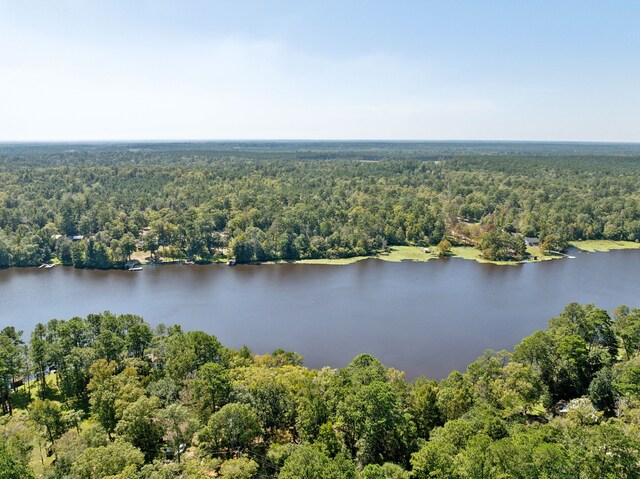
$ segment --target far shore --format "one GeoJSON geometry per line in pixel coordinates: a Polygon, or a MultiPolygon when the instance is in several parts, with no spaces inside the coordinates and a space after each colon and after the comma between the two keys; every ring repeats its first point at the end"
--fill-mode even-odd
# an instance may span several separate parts
{"type": "MultiPolygon", "coordinates": [[[[389,252],[380,253],[375,255],[333,259],[311,259],[287,261],[283,260],[266,262],[270,264],[309,264],[332,265],[346,265],[368,259],[377,259],[392,262],[410,261],[417,262],[426,262],[433,259],[443,259],[433,251],[429,253],[424,252],[424,247],[414,246],[391,246],[389,252]]],[[[569,258],[568,254],[560,253],[542,254],[540,247],[527,247],[528,258],[521,261],[494,261],[483,258],[480,250],[470,246],[455,246],[451,248],[451,253],[445,258],[457,258],[475,261],[479,263],[506,266],[516,266],[521,264],[536,263],[552,260],[569,258]]],[[[628,241],[597,240],[569,242],[569,245],[585,252],[604,252],[625,249],[640,249],[640,243],[628,241]]]]}
{"type": "MultiPolygon", "coordinates": [[[[318,259],[282,260],[248,263],[253,265],[268,264],[346,265],[369,259],[374,259],[391,262],[400,262],[404,261],[417,262],[425,262],[436,259],[444,259],[457,258],[474,261],[484,264],[491,264],[501,266],[512,266],[568,258],[572,257],[567,254],[558,252],[543,254],[539,247],[527,247],[528,257],[521,261],[495,261],[484,258],[480,250],[471,246],[453,246],[449,254],[444,257],[433,251],[435,247],[427,252],[424,246],[393,246],[387,251],[372,255],[330,259],[328,258],[318,259]]],[[[568,245],[586,253],[601,252],[607,252],[617,250],[640,250],[640,242],[605,240],[570,241],[568,245]]],[[[182,259],[162,259],[156,262],[148,261],[148,255],[144,252],[139,251],[131,258],[143,266],[158,266],[174,264],[184,264],[186,260],[182,259]]],[[[221,258],[213,261],[197,261],[194,263],[200,265],[219,264],[226,264],[227,258],[221,258]]],[[[51,263],[62,266],[59,260],[53,259],[51,263]]],[[[113,267],[105,270],[123,270],[124,268],[113,267]]]]}

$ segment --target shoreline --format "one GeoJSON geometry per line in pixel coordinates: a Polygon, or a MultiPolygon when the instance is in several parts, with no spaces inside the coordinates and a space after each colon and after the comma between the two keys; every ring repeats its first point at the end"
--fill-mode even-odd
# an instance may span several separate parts
{"type": "MultiPolygon", "coordinates": [[[[263,264],[309,264],[332,265],[346,265],[368,259],[375,259],[392,262],[410,261],[415,262],[425,262],[435,259],[441,259],[437,253],[424,253],[422,247],[414,246],[391,246],[391,252],[374,255],[334,259],[313,259],[288,261],[284,260],[266,262],[263,264]]],[[[471,246],[455,246],[451,248],[452,254],[443,259],[452,259],[456,258],[475,261],[481,264],[491,264],[501,266],[514,266],[525,264],[539,263],[552,260],[567,259],[573,259],[570,255],[563,253],[557,253],[542,255],[538,247],[526,247],[531,259],[519,261],[495,261],[486,259],[482,257],[480,250],[471,246]]],[[[582,252],[590,253],[597,252],[606,252],[618,250],[640,250],[640,243],[628,241],[600,240],[569,241],[569,246],[577,249],[582,252]]]]}
{"type": "Polygon", "coordinates": [[[312,264],[335,265],[345,265],[368,259],[376,259],[384,261],[393,262],[411,261],[412,262],[427,262],[431,260],[444,259],[456,259],[469,260],[484,264],[491,264],[501,266],[514,266],[531,263],[537,263],[557,259],[561,259],[565,256],[554,254],[545,256],[541,255],[538,248],[526,248],[532,259],[528,259],[520,261],[495,261],[486,259],[481,256],[481,252],[476,248],[469,246],[455,246],[451,248],[451,254],[443,258],[435,253],[424,253],[423,248],[416,246],[393,246],[389,253],[382,253],[375,255],[354,257],[339,259],[320,259],[268,262],[272,264],[281,264],[285,263],[294,264],[312,264]],[[532,258],[537,256],[537,260],[532,258]]]}
{"type": "MultiPolygon", "coordinates": [[[[500,266],[514,266],[537,263],[553,260],[574,258],[566,253],[557,253],[542,255],[538,247],[528,247],[529,258],[521,261],[494,261],[483,258],[479,249],[471,246],[452,246],[450,255],[442,258],[436,253],[424,253],[424,247],[414,246],[391,246],[390,251],[371,255],[331,259],[327,258],[294,260],[277,260],[261,262],[243,263],[250,265],[275,264],[294,264],[342,266],[352,264],[360,261],[374,259],[390,262],[401,262],[406,261],[424,263],[432,260],[443,259],[458,259],[474,261],[481,264],[490,264],[500,266]]],[[[569,241],[569,246],[585,253],[596,253],[620,250],[640,250],[640,243],[629,241],[599,240],[569,241]]],[[[169,260],[154,263],[140,261],[141,266],[181,265],[186,260],[169,260]]],[[[226,265],[226,259],[222,260],[206,262],[196,262],[195,265],[203,266],[212,265],[226,265]]],[[[124,268],[113,267],[104,269],[90,268],[76,268],[81,269],[105,271],[113,270],[120,271],[128,271],[124,268]]],[[[1,270],[8,270],[18,268],[40,268],[40,266],[12,266],[1,270]]],[[[64,265],[55,259],[51,261],[55,266],[74,267],[71,265],[64,265]]]]}
{"type": "Polygon", "coordinates": [[[628,241],[604,240],[583,240],[581,241],[570,241],[568,244],[581,251],[590,253],[597,252],[607,252],[617,250],[627,250],[640,249],[640,242],[628,241]]]}

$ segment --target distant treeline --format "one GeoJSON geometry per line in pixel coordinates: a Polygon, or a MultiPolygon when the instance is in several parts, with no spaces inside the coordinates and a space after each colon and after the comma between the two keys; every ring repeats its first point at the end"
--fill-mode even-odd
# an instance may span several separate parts
{"type": "Polygon", "coordinates": [[[246,347],[236,350],[223,346],[216,337],[199,331],[184,332],[179,326],[160,326],[154,330],[138,316],[104,313],[38,324],[27,342],[13,325],[0,331],[0,477],[10,479],[46,478],[65,479],[192,479],[217,476],[226,479],[407,479],[412,478],[507,479],[640,478],[640,310],[621,306],[611,316],[600,308],[572,303],[547,328],[524,339],[511,351],[486,351],[463,372],[454,371],[441,381],[421,377],[408,383],[400,371],[389,368],[368,354],[360,354],[344,369],[308,370],[298,353],[277,350],[267,355],[255,355],[246,347]]]}
{"type": "Polygon", "coordinates": [[[589,152],[583,155],[571,153],[571,144],[529,146],[534,153],[524,154],[520,145],[482,144],[476,150],[465,144],[425,147],[421,144],[292,144],[258,144],[239,144],[61,145],[47,146],[3,145],[0,149],[0,267],[38,265],[55,259],[80,267],[108,268],[122,265],[138,249],[162,256],[210,261],[234,254],[239,262],[345,257],[375,253],[392,245],[439,243],[445,237],[454,244],[467,239],[491,256],[495,250],[504,252],[495,259],[521,254],[523,243],[508,237],[538,236],[556,249],[571,240],[588,239],[636,240],[640,238],[640,154],[630,146],[575,145],[573,150],[589,152]]]}

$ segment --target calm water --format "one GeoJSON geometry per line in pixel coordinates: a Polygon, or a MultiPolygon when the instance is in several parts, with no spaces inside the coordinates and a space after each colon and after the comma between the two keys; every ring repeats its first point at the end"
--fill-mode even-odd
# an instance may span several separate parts
{"type": "Polygon", "coordinates": [[[377,260],[368,260],[345,266],[303,265],[213,266],[189,266],[179,265],[147,267],[141,272],[79,270],[57,266],[51,270],[15,269],[0,271],[0,327],[13,324],[29,332],[36,323],[107,310],[139,314],[151,323],[179,323],[186,329],[201,329],[214,334],[226,345],[236,347],[246,344],[259,354],[279,347],[303,353],[307,367],[344,366],[357,354],[368,351],[386,364],[407,371],[409,378],[421,374],[441,378],[454,368],[463,368],[487,348],[512,348],[523,337],[545,326],[548,319],[557,314],[571,301],[590,302],[610,310],[621,304],[640,307],[640,251],[616,251],[608,253],[573,253],[577,258],[511,267],[486,265],[457,259],[431,261],[427,263],[390,263],[377,260]]]}

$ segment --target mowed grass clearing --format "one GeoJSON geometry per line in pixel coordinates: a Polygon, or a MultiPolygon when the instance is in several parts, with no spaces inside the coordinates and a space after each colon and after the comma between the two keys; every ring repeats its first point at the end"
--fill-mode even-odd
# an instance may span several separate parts
{"type": "Polygon", "coordinates": [[[406,261],[425,262],[438,257],[437,253],[434,252],[435,247],[431,247],[431,253],[424,252],[424,247],[412,246],[392,246],[390,252],[378,255],[377,258],[385,261],[396,262],[406,261]]]}
{"type": "Polygon", "coordinates": [[[586,240],[582,241],[573,241],[568,243],[573,246],[582,251],[589,252],[606,252],[614,250],[631,249],[640,249],[640,242],[638,243],[631,241],[598,240],[586,240]]]}
{"type": "MultiPolygon", "coordinates": [[[[292,261],[287,263],[304,264],[345,265],[352,264],[359,261],[369,259],[377,259],[385,261],[396,262],[406,261],[423,262],[439,258],[436,246],[431,247],[431,253],[424,252],[424,247],[412,246],[392,246],[390,251],[370,256],[360,256],[348,258],[330,259],[312,259],[292,261]]],[[[450,257],[455,257],[467,260],[472,260],[481,263],[500,265],[512,265],[522,264],[523,262],[513,261],[494,261],[483,258],[480,250],[474,247],[468,246],[455,246],[451,248],[451,253],[450,257]]],[[[543,255],[538,247],[528,247],[529,259],[525,261],[527,263],[544,261],[563,258],[563,256],[555,254],[543,255]]],[[[275,263],[286,263],[284,260],[275,263]]]]}
{"type": "Polygon", "coordinates": [[[563,258],[563,255],[551,254],[543,255],[539,247],[527,247],[529,258],[521,262],[515,261],[495,261],[484,258],[480,250],[474,247],[468,246],[454,246],[451,250],[452,256],[468,260],[473,260],[482,263],[500,265],[516,265],[526,263],[531,263],[563,258]]]}
{"type": "MultiPolygon", "coordinates": [[[[407,261],[424,262],[439,257],[434,253],[424,253],[424,247],[412,246],[391,246],[390,251],[375,255],[367,256],[359,256],[347,258],[329,259],[309,259],[292,261],[291,263],[300,264],[314,264],[337,265],[345,265],[352,264],[359,261],[369,259],[377,259],[385,261],[396,262],[407,261]]],[[[278,263],[284,263],[282,260],[278,263]]]]}

